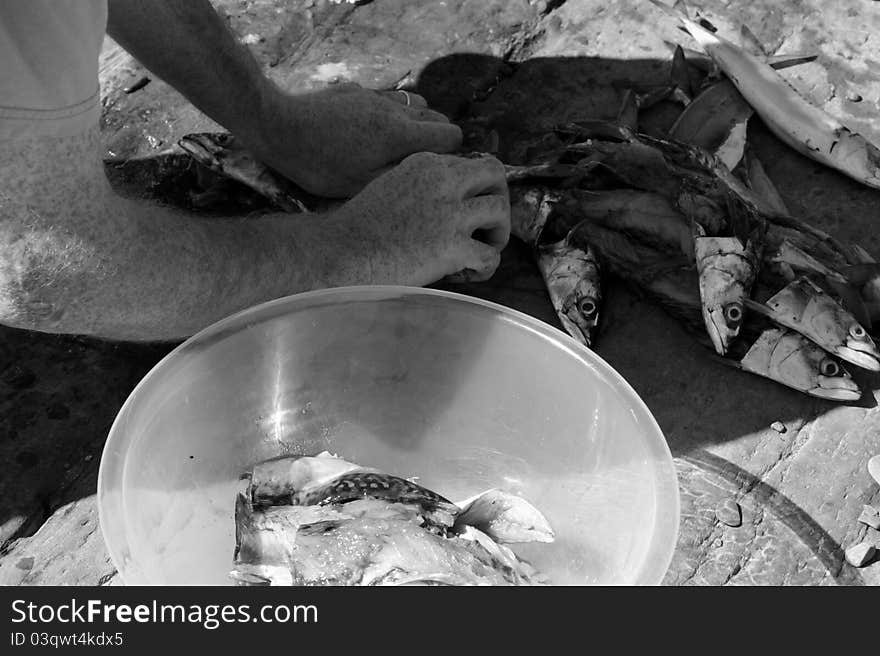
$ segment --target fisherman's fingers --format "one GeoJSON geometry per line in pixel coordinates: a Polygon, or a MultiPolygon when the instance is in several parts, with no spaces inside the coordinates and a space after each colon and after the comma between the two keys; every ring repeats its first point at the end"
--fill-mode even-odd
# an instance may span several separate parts
{"type": "Polygon", "coordinates": [[[497,250],[503,249],[508,243],[511,229],[509,200],[506,194],[488,194],[472,197],[464,201],[464,210],[461,228],[463,234],[478,242],[489,246],[497,250]]]}
{"type": "Polygon", "coordinates": [[[496,248],[476,240],[469,239],[462,243],[461,251],[460,270],[451,276],[451,280],[447,277],[447,281],[456,282],[480,282],[490,279],[494,274],[500,264],[502,254],[496,248]]]}

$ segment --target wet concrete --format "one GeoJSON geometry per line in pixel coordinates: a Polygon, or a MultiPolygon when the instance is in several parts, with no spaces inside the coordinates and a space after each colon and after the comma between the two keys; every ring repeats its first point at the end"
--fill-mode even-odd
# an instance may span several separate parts
{"type": "MultiPolygon", "coordinates": [[[[843,561],[843,549],[864,539],[880,544],[880,533],[856,521],[863,504],[880,505],[880,490],[865,471],[869,455],[880,453],[880,412],[871,398],[860,408],[820,401],[714,362],[671,318],[615,281],[610,280],[597,352],[629,381],[655,414],[676,459],[682,495],[681,536],[665,583],[672,585],[766,584],[821,585],[880,584],[880,562],[857,570],[843,561]],[[737,501],[743,518],[738,527],[720,521],[718,507],[737,501]],[[785,433],[770,427],[781,421],[785,433]]],[[[463,126],[469,146],[482,147],[490,130],[499,133],[499,156],[512,163],[523,161],[554,123],[577,118],[613,116],[620,97],[619,81],[653,83],[667,75],[669,52],[664,39],[695,46],[646,2],[567,1],[555,3],[379,0],[360,6],[265,0],[217,2],[273,79],[292,89],[307,89],[342,79],[380,88],[400,83],[416,90],[463,126]]],[[[11,474],[2,479],[0,581],[31,584],[115,582],[97,529],[94,495],[97,460],[110,422],[130,389],[170,346],[135,347],[1,330],[0,335],[0,385],[3,425],[0,453],[11,474]]],[[[818,52],[818,61],[783,72],[803,95],[880,144],[880,8],[877,3],[852,0],[832,4],[805,0],[744,2],[691,2],[730,39],[767,52],[818,52]],[[745,22],[755,37],[741,36],[745,22]]],[[[792,152],[753,118],[748,136],[792,212],[880,256],[878,193],[792,152]]],[[[103,127],[108,153],[121,158],[155,156],[188,132],[218,128],[157,78],[131,94],[123,92],[147,73],[110,42],[102,55],[103,127]]],[[[505,252],[501,269],[489,283],[445,287],[499,302],[559,326],[528,250],[515,240],[505,252]]],[[[188,202],[177,186],[155,186],[164,176],[135,169],[109,171],[119,190],[188,202]]],[[[863,381],[875,391],[880,380],[863,381]]]]}

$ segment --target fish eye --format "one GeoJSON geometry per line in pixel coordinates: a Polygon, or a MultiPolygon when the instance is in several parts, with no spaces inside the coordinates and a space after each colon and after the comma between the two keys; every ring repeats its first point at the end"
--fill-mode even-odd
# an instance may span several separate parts
{"type": "Polygon", "coordinates": [[[580,312],[584,318],[592,318],[597,311],[596,303],[592,300],[588,299],[584,299],[579,303],[578,307],[580,312]]]}
{"type": "Polygon", "coordinates": [[[850,336],[856,339],[862,340],[866,338],[867,336],[865,329],[861,325],[857,324],[853,324],[849,329],[850,336]]]}
{"type": "Polygon", "coordinates": [[[820,369],[822,374],[829,377],[833,377],[837,376],[840,372],[840,367],[834,360],[826,359],[822,361],[820,369]]]}
{"type": "Polygon", "coordinates": [[[742,320],[743,316],[742,307],[737,303],[732,303],[725,306],[723,311],[725,319],[729,325],[738,325],[742,320]]]}

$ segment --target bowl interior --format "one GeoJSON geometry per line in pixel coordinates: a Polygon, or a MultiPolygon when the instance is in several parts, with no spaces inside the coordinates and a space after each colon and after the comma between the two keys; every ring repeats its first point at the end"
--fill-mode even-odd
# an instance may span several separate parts
{"type": "Polygon", "coordinates": [[[239,475],[256,461],[284,454],[313,454],[326,449],[354,462],[411,478],[455,501],[494,486],[523,495],[545,514],[558,535],[555,543],[517,546],[515,550],[559,584],[658,584],[667,569],[676,540],[679,516],[676,474],[664,437],[648,410],[627,383],[601,359],[549,325],[507,308],[457,294],[413,288],[361,287],[312,292],[268,303],[221,321],[185,342],[155,367],[135,389],[117,417],[104,450],[99,479],[100,522],[112,558],[127,584],[228,584],[234,544],[233,501],[239,475]]]}

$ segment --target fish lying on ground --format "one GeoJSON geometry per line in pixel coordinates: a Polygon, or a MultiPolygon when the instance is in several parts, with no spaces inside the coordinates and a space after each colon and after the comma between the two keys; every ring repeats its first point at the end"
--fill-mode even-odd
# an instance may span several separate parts
{"type": "MultiPolygon", "coordinates": [[[[724,356],[716,358],[719,362],[769,379],[812,396],[837,401],[857,401],[862,397],[862,391],[839,361],[798,332],[775,326],[768,320],[756,314],[744,318],[738,338],[724,356]]],[[[577,229],[587,234],[607,270],[654,300],[708,347],[713,348],[702,328],[699,277],[692,262],[680,255],[670,255],[633,241],[624,234],[585,220],[577,229]]]]}
{"type": "Polygon", "coordinates": [[[548,224],[558,203],[559,196],[539,189],[513,190],[511,196],[512,234],[523,241],[534,250],[538,268],[544,280],[552,304],[563,327],[569,335],[586,346],[591,347],[599,320],[602,300],[602,285],[600,264],[588,242],[564,230],[562,239],[544,236],[553,234],[556,227],[548,224]]]}
{"type": "Polygon", "coordinates": [[[258,464],[245,478],[248,488],[237,496],[235,505],[236,545],[231,577],[241,585],[538,585],[547,583],[535,569],[515,555],[505,543],[554,541],[554,532],[541,513],[524,499],[494,488],[456,504],[415,483],[372,469],[364,468],[324,452],[316,456],[281,458],[258,464]]]}
{"type": "Polygon", "coordinates": [[[880,188],[880,149],[804,98],[766,62],[706,29],[686,16],[657,0],[649,0],[656,6],[676,18],[737,87],[739,91],[774,134],[792,148],[871,187],[880,188]]]}
{"type": "Polygon", "coordinates": [[[766,316],[778,324],[795,330],[826,350],[842,359],[869,370],[880,371],[880,353],[865,329],[856,319],[818,286],[805,277],[800,277],[779,291],[762,304],[749,299],[745,302],[748,308],[766,316]]]}

